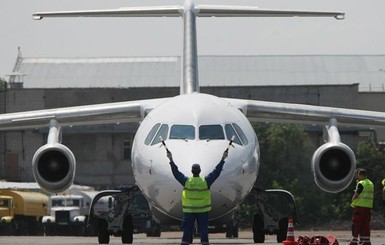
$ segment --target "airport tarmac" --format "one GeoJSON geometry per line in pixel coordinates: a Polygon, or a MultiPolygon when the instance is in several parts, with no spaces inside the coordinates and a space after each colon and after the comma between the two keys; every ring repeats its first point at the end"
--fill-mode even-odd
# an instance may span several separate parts
{"type": "MultiPolygon", "coordinates": [[[[98,244],[97,237],[69,237],[59,236],[37,237],[30,237],[16,236],[12,237],[6,236],[0,236],[0,244],[13,245],[23,244],[59,245],[77,245],[98,244]]],[[[181,232],[163,232],[161,238],[148,238],[143,234],[135,234],[133,244],[180,244],[181,232]]],[[[239,234],[239,238],[233,239],[226,239],[224,234],[210,234],[210,244],[235,244],[250,245],[254,244],[251,231],[241,231],[239,234]]],[[[350,237],[350,231],[334,231],[331,230],[327,231],[295,231],[295,237],[307,235],[308,237],[319,235],[325,236],[331,234],[336,236],[340,245],[348,244],[350,237]]],[[[372,245],[385,245],[385,230],[373,230],[371,238],[372,245]]],[[[266,236],[265,244],[282,244],[276,242],[276,236],[266,236]]],[[[121,237],[111,237],[110,244],[122,244],[120,238],[121,237]]],[[[195,239],[193,244],[200,244],[199,239],[195,239]]]]}

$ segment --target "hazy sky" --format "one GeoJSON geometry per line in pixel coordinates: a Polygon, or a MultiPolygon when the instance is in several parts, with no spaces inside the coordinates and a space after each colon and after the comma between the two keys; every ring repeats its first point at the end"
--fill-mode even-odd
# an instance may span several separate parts
{"type": "MultiPolygon", "coordinates": [[[[132,6],[155,5],[182,5],[183,1],[167,0],[59,0],[0,0],[0,28],[1,32],[0,51],[0,77],[4,78],[12,71],[17,55],[17,49],[20,45],[23,56],[28,57],[104,57],[127,56],[173,56],[182,54],[182,23],[180,18],[46,18],[40,21],[34,21],[31,16],[33,12],[42,11],[67,10],[109,9],[132,6]]],[[[198,34],[198,51],[200,55],[273,55],[288,54],[294,55],[309,54],[385,54],[385,0],[379,0],[225,0],[196,0],[196,3],[207,4],[248,5],[264,8],[285,9],[333,10],[344,11],[347,19],[340,21],[330,18],[201,18],[197,20],[198,34]]]]}

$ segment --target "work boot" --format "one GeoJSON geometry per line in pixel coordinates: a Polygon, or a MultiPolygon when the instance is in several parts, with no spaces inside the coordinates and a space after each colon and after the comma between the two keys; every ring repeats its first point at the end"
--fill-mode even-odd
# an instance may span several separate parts
{"type": "Polygon", "coordinates": [[[350,241],[349,245],[358,245],[358,238],[357,237],[353,237],[350,241]]]}

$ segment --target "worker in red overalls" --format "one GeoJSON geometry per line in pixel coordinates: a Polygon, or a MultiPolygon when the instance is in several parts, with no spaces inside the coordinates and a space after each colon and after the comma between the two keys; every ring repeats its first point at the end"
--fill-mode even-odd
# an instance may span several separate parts
{"type": "Polygon", "coordinates": [[[373,206],[374,190],[374,186],[372,182],[367,178],[367,173],[365,169],[356,169],[356,176],[357,182],[356,189],[352,198],[351,206],[354,208],[352,220],[352,238],[349,245],[357,245],[358,243],[361,245],[371,245],[370,238],[370,230],[371,210],[373,206]]]}

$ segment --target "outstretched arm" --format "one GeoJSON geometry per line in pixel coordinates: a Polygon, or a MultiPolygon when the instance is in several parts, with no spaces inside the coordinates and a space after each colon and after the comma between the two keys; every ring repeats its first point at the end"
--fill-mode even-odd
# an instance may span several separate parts
{"type": "Polygon", "coordinates": [[[188,178],[182,173],[179,171],[177,166],[174,162],[173,160],[172,153],[169,151],[167,151],[167,157],[169,158],[170,162],[169,161],[171,168],[172,172],[176,180],[183,186],[184,186],[188,178]]]}
{"type": "Polygon", "coordinates": [[[224,161],[228,156],[228,149],[226,149],[223,154],[221,160],[222,161],[224,161]]]}
{"type": "Polygon", "coordinates": [[[218,177],[219,177],[224,165],[226,159],[228,155],[228,150],[225,150],[222,156],[221,160],[217,165],[213,171],[205,177],[208,187],[209,189],[211,186],[218,177]]]}

